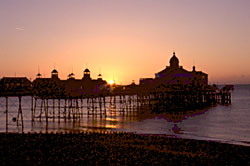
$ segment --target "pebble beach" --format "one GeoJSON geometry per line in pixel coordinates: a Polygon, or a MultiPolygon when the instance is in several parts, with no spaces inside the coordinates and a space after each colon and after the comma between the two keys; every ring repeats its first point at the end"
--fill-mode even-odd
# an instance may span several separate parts
{"type": "Polygon", "coordinates": [[[200,164],[205,165],[250,165],[250,156],[248,155],[249,147],[245,146],[222,143],[210,141],[206,141],[167,137],[163,135],[141,135],[132,133],[120,132],[72,132],[60,133],[61,132],[53,133],[0,133],[0,161],[1,165],[87,165],[169,165],[196,165],[200,164]]]}

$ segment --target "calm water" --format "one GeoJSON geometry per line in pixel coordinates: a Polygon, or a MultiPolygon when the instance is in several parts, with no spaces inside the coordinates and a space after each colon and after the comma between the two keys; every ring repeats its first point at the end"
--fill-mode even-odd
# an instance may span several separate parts
{"type": "MultiPolygon", "coordinates": [[[[164,114],[166,115],[141,115],[139,116],[135,114],[123,115],[120,113],[113,110],[112,106],[107,106],[107,112],[108,116],[106,118],[94,117],[85,115],[79,122],[68,121],[64,122],[62,119],[59,124],[57,119],[53,122],[51,119],[47,125],[43,119],[41,122],[37,119],[35,123],[31,124],[31,103],[31,98],[27,97],[23,99],[24,130],[25,132],[56,131],[65,131],[73,129],[80,130],[94,130],[117,131],[135,132],[141,134],[161,134],[178,137],[205,140],[213,140],[235,144],[250,145],[250,85],[236,85],[232,95],[232,105],[226,106],[218,105],[203,111],[202,113],[198,113],[191,115],[185,115],[175,116],[164,114]]],[[[21,132],[21,126],[17,127],[16,122],[11,121],[13,117],[17,117],[18,103],[17,98],[9,98],[9,121],[8,132],[21,132]]],[[[6,132],[5,110],[5,98],[0,98],[0,132],[6,132]]],[[[84,110],[86,114],[88,110],[84,110]]]]}

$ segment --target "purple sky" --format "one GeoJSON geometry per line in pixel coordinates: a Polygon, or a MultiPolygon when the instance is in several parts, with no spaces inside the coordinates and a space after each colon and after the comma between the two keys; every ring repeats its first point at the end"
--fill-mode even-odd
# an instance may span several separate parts
{"type": "Polygon", "coordinates": [[[194,63],[197,70],[201,70],[209,75],[209,83],[250,83],[250,0],[211,0],[207,1],[193,0],[106,0],[0,0],[0,77],[7,76],[25,76],[34,79],[39,67],[43,76],[49,77],[54,65],[59,72],[59,78],[65,79],[69,73],[73,71],[77,78],[82,78],[82,73],[86,66],[90,69],[92,78],[96,78],[100,70],[106,80],[114,79],[118,83],[127,84],[145,77],[154,77],[154,73],[158,72],[167,66],[174,50],[184,69],[191,70],[194,63]]]}

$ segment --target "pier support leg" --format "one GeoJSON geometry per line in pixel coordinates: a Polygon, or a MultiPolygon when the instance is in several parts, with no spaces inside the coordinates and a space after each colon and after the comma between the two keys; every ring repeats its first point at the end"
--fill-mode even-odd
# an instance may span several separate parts
{"type": "Polygon", "coordinates": [[[53,97],[53,107],[52,105],[53,113],[53,123],[55,119],[55,99],[53,97]]]}
{"type": "Polygon", "coordinates": [[[89,108],[90,110],[89,105],[89,98],[87,98],[87,115],[89,118],[89,108]]]}
{"type": "Polygon", "coordinates": [[[35,120],[36,112],[36,108],[37,98],[35,97],[34,105],[33,114],[33,122],[35,120]]]}
{"type": "Polygon", "coordinates": [[[60,102],[61,102],[59,98],[58,100],[58,123],[60,123],[60,102]]]}
{"type": "Polygon", "coordinates": [[[103,98],[104,111],[104,116],[106,117],[107,116],[106,113],[106,104],[105,95],[103,98]]]}
{"type": "Polygon", "coordinates": [[[33,128],[34,116],[34,106],[33,108],[34,104],[34,98],[35,97],[31,96],[31,125],[33,128]]]}
{"type": "Polygon", "coordinates": [[[63,100],[65,101],[64,110],[64,116],[63,114],[64,118],[64,121],[66,121],[66,117],[67,105],[67,99],[63,100]]]}
{"type": "Polygon", "coordinates": [[[8,97],[6,95],[6,133],[8,133],[8,97]]]}
{"type": "Polygon", "coordinates": [[[17,97],[19,98],[19,107],[18,111],[17,124],[18,127],[19,123],[19,115],[21,116],[21,120],[22,130],[23,133],[24,127],[23,118],[22,109],[22,105],[21,107],[22,101],[21,99],[23,98],[21,96],[17,97]]]}
{"type": "Polygon", "coordinates": [[[100,116],[102,119],[102,102],[101,97],[97,98],[99,99],[99,103],[100,111],[100,116]]]}
{"type": "Polygon", "coordinates": [[[46,99],[46,105],[45,103],[46,107],[44,107],[45,109],[46,123],[47,125],[48,121],[48,110],[49,112],[48,105],[48,99],[46,99]]]}
{"type": "Polygon", "coordinates": [[[40,121],[41,123],[41,119],[43,107],[44,103],[44,99],[41,99],[41,105],[40,110],[40,114],[39,119],[40,117],[40,121]]]}

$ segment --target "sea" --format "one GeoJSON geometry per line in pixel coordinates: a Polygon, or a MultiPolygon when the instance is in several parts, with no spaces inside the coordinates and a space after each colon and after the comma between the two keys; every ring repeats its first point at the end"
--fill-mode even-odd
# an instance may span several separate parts
{"type": "Polygon", "coordinates": [[[147,114],[149,113],[140,114],[135,110],[131,110],[124,114],[124,112],[118,111],[111,106],[107,106],[107,116],[105,117],[87,115],[87,108],[83,109],[84,115],[78,120],[69,119],[65,121],[61,119],[53,119],[55,120],[50,119],[47,123],[44,117],[41,121],[37,117],[33,123],[31,117],[31,97],[22,97],[23,127],[20,123],[20,114],[19,117],[19,125],[15,120],[18,116],[19,101],[17,97],[9,97],[8,102],[8,126],[6,129],[6,99],[2,97],[0,100],[0,132],[23,132],[27,133],[42,132],[67,132],[72,130],[85,131],[102,131],[131,132],[139,134],[152,135],[160,135],[168,137],[173,137],[189,139],[214,141],[218,142],[248,146],[250,146],[250,85],[235,85],[232,94],[232,103],[229,105],[218,105],[202,110],[197,111],[197,110],[187,114],[147,114]]]}

